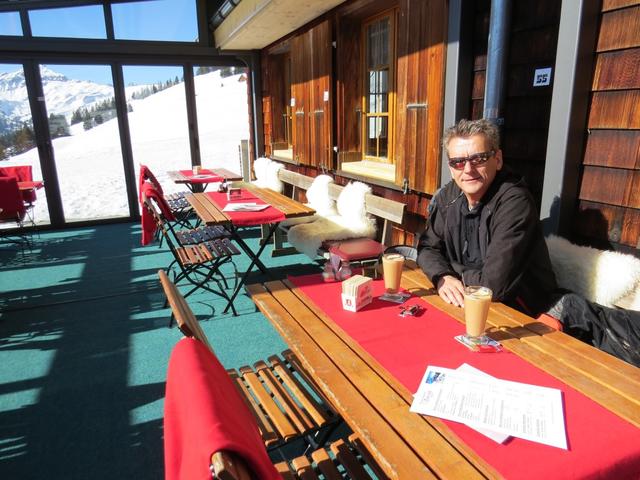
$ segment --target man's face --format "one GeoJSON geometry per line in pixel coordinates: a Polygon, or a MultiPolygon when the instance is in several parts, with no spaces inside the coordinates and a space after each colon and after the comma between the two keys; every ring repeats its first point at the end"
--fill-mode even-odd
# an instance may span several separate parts
{"type": "MultiPolygon", "coordinates": [[[[465,162],[464,167],[460,170],[449,167],[453,179],[466,196],[470,206],[475,205],[482,197],[488,189],[496,175],[496,172],[502,168],[502,152],[499,150],[490,157],[485,164],[473,166],[470,161],[465,162]]],[[[472,155],[489,151],[486,139],[483,135],[475,135],[466,138],[462,137],[455,137],[450,140],[447,149],[449,159],[456,158],[464,158],[472,155]]]]}

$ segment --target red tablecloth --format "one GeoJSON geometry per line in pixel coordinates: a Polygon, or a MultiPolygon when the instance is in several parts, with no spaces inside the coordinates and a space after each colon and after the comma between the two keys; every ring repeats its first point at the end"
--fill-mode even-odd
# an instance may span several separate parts
{"type": "MultiPolygon", "coordinates": [[[[358,313],[347,312],[341,308],[340,282],[324,283],[320,275],[290,277],[291,282],[299,287],[329,316],[411,391],[416,390],[428,364],[457,369],[464,362],[498,378],[560,389],[563,393],[568,444],[568,451],[512,437],[501,445],[460,423],[445,421],[460,438],[506,478],[564,479],[583,478],[640,478],[640,430],[572,388],[517,356],[508,352],[484,354],[471,352],[452,337],[464,333],[464,325],[416,297],[410,298],[405,304],[419,303],[427,309],[418,317],[398,317],[399,306],[376,299],[358,313]]],[[[383,282],[377,279],[374,283],[375,296],[383,294],[383,282]]]]}
{"type": "Polygon", "coordinates": [[[180,170],[181,174],[188,178],[189,182],[193,184],[206,184],[216,182],[223,182],[224,178],[216,174],[212,171],[207,169],[202,169],[198,175],[194,174],[192,170],[180,170]]]}
{"type": "MultiPolygon", "coordinates": [[[[239,226],[252,226],[280,222],[285,219],[285,215],[275,207],[270,206],[262,211],[250,211],[248,212],[234,211],[225,212],[231,219],[234,225],[239,226]]],[[[231,203],[255,203],[259,205],[264,205],[266,203],[245,189],[241,189],[241,196],[233,199],[231,203]]],[[[216,192],[205,193],[222,209],[229,203],[226,193],[216,192]]]]}

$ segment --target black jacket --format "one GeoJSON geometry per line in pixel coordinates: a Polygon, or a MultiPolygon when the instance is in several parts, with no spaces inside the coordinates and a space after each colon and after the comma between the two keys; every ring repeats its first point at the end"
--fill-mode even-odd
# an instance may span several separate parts
{"type": "Polygon", "coordinates": [[[466,285],[482,285],[492,289],[495,301],[501,301],[532,315],[546,311],[555,297],[552,293],[558,289],[534,201],[522,178],[507,170],[500,170],[482,200],[484,205],[481,212],[479,232],[481,256],[484,264],[481,269],[463,266],[460,237],[461,213],[460,203],[463,199],[463,193],[453,180],[436,193],[430,204],[426,229],[419,239],[418,250],[418,264],[435,285],[443,275],[450,274],[462,279],[466,285]]]}

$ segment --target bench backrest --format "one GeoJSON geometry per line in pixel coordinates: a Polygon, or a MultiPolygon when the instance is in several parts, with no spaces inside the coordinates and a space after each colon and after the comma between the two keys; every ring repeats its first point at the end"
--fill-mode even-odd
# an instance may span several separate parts
{"type": "MultiPolygon", "coordinates": [[[[404,213],[406,206],[404,203],[382,197],[372,194],[365,195],[365,205],[367,213],[375,216],[383,220],[383,227],[380,242],[386,245],[390,245],[392,232],[392,228],[390,222],[402,224],[404,213]]],[[[278,178],[285,183],[293,186],[294,190],[293,195],[295,196],[296,190],[301,189],[305,191],[310,187],[315,178],[282,168],[278,171],[278,178]]],[[[344,187],[333,183],[329,185],[329,195],[333,200],[337,200],[344,187]]]]}

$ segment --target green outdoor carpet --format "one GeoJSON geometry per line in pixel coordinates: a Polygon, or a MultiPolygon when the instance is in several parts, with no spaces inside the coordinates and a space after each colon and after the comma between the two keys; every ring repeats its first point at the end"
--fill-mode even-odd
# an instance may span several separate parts
{"type": "MultiPolygon", "coordinates": [[[[165,374],[171,349],[182,336],[177,328],[168,328],[169,310],[163,308],[164,298],[157,276],[157,270],[168,265],[172,259],[166,245],[140,247],[140,230],[138,224],[118,224],[34,235],[34,250],[24,253],[0,241],[0,479],[50,478],[55,479],[163,479],[162,421],[165,374]]],[[[287,348],[283,341],[246,295],[240,295],[235,302],[239,315],[223,314],[224,300],[206,292],[198,292],[187,299],[225,367],[237,367],[257,361],[287,348]]],[[[276,278],[320,271],[318,265],[301,255],[272,258],[269,246],[261,258],[276,278]]],[[[258,241],[258,228],[244,231],[247,242],[255,248],[258,241]]],[[[248,259],[244,254],[234,257],[240,271],[247,267],[248,259]]],[[[255,274],[248,283],[259,281],[262,277],[255,274]]]]}

